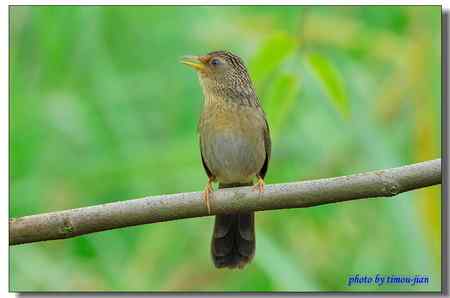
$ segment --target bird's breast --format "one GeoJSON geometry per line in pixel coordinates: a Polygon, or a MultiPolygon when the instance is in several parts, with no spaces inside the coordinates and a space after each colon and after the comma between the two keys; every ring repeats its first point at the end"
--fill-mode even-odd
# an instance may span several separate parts
{"type": "Polygon", "coordinates": [[[250,182],[262,167],[265,159],[265,152],[263,131],[264,119],[262,113],[254,108],[239,106],[205,107],[200,122],[199,129],[201,144],[202,155],[208,168],[218,181],[224,183],[250,182]]]}

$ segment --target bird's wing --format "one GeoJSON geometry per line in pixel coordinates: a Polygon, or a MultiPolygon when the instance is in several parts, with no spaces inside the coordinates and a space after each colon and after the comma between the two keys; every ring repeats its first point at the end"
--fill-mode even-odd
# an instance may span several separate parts
{"type": "Polygon", "coordinates": [[[202,140],[200,135],[199,137],[200,151],[201,155],[202,163],[206,173],[209,178],[213,177],[213,175],[211,171],[207,166],[203,155],[202,149],[203,145],[202,147],[202,140]]]}
{"type": "Polygon", "coordinates": [[[265,123],[264,132],[263,130],[264,138],[264,142],[265,150],[266,154],[264,163],[259,173],[260,178],[264,178],[268,169],[268,166],[271,154],[271,143],[270,132],[266,117],[264,116],[265,123]]]}

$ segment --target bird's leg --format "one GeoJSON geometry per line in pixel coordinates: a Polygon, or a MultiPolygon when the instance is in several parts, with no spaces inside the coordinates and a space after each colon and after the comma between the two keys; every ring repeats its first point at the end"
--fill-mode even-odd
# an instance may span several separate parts
{"type": "Polygon", "coordinates": [[[208,177],[208,181],[206,186],[205,187],[203,196],[208,212],[208,214],[211,214],[211,211],[209,199],[209,195],[212,194],[213,190],[212,185],[213,180],[214,182],[214,177],[208,177]]]}
{"type": "Polygon", "coordinates": [[[258,178],[256,185],[254,186],[254,190],[258,190],[260,194],[264,192],[264,183],[265,185],[263,178],[258,175],[257,176],[257,180],[258,178]]]}

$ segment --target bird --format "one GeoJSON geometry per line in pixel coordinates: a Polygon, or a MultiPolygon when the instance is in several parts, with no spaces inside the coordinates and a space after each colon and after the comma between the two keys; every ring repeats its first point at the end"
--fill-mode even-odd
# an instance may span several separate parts
{"type": "MultiPolygon", "coordinates": [[[[204,169],[208,177],[208,181],[203,194],[204,201],[209,214],[211,214],[211,205],[210,198],[213,193],[212,182],[219,182],[219,189],[246,186],[252,186],[256,177],[254,189],[262,194],[264,190],[264,179],[267,172],[271,153],[271,141],[269,127],[265,113],[257,96],[247,68],[240,57],[228,51],[222,50],[199,56],[185,56],[181,59],[182,63],[195,69],[197,73],[203,94],[203,107],[198,124],[198,128],[201,158],[204,169]]],[[[222,214],[216,215],[211,243],[211,253],[213,262],[216,268],[242,269],[253,260],[256,245],[254,221],[254,212],[243,212],[234,214],[222,214]]]]}

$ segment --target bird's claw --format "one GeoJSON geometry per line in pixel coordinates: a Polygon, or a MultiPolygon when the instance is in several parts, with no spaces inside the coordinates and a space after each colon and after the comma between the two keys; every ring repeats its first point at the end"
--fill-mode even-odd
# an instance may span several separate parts
{"type": "Polygon", "coordinates": [[[211,214],[211,211],[209,198],[209,194],[212,194],[213,190],[212,185],[212,181],[213,180],[209,179],[204,191],[203,197],[208,211],[208,214],[211,214]]]}
{"type": "Polygon", "coordinates": [[[257,178],[258,178],[256,185],[254,186],[254,190],[257,190],[260,194],[264,192],[264,186],[265,184],[263,178],[262,178],[258,176],[257,178]]]}

